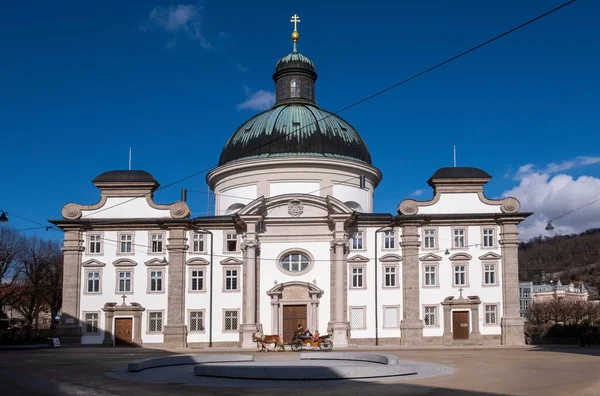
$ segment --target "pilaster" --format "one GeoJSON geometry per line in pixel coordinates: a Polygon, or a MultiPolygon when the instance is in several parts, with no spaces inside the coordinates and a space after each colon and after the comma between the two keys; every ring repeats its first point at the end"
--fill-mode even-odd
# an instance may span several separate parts
{"type": "Polygon", "coordinates": [[[503,345],[524,345],[524,331],[523,320],[520,316],[519,305],[518,253],[518,247],[519,241],[517,227],[518,221],[510,222],[506,221],[501,224],[501,230],[499,242],[501,247],[502,263],[502,292],[503,296],[501,326],[501,339],[503,345]]]}
{"type": "Polygon", "coordinates": [[[187,347],[187,327],[185,324],[185,304],[186,290],[185,286],[186,264],[186,251],[188,248],[185,227],[171,227],[169,230],[168,245],[167,245],[169,268],[168,273],[168,297],[167,320],[166,324],[163,329],[164,343],[166,347],[173,348],[183,348],[187,347]]]}
{"type": "Polygon", "coordinates": [[[333,296],[335,299],[333,321],[331,326],[333,331],[333,344],[337,347],[348,347],[348,333],[349,325],[346,316],[346,298],[347,290],[345,282],[345,271],[347,263],[347,256],[349,248],[349,242],[344,227],[344,221],[337,221],[335,224],[334,238],[331,242],[331,246],[333,250],[334,256],[333,264],[334,268],[333,291],[333,296]]]}
{"type": "Polygon", "coordinates": [[[402,251],[402,265],[403,315],[403,319],[401,322],[401,345],[421,345],[423,342],[423,322],[420,317],[420,297],[419,268],[419,249],[420,245],[418,229],[420,228],[418,223],[406,223],[402,225],[402,236],[400,244],[402,251]]]}
{"type": "Polygon", "coordinates": [[[64,259],[63,267],[62,310],[60,320],[60,324],[56,332],[56,336],[60,338],[62,344],[81,345],[80,309],[80,297],[82,292],[81,285],[81,271],[82,253],[84,250],[82,234],[82,228],[68,228],[64,227],[64,240],[62,248],[64,259]]]}
{"type": "Polygon", "coordinates": [[[258,241],[251,238],[255,235],[253,234],[241,244],[241,248],[244,254],[244,269],[243,274],[245,279],[243,293],[243,310],[242,314],[243,322],[240,327],[240,339],[242,348],[255,348],[255,342],[252,335],[257,331],[256,308],[257,303],[256,292],[256,252],[258,245],[258,241]]]}

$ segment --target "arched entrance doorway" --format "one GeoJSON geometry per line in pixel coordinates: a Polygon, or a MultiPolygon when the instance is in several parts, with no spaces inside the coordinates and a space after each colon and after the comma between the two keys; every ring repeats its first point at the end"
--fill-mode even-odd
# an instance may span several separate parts
{"type": "Polygon", "coordinates": [[[300,324],[314,332],[319,327],[318,316],[318,310],[321,297],[324,291],[314,284],[306,282],[293,281],[276,285],[266,293],[271,297],[271,326],[273,334],[278,334],[283,337],[283,343],[289,343],[295,332],[297,325],[300,324]]]}

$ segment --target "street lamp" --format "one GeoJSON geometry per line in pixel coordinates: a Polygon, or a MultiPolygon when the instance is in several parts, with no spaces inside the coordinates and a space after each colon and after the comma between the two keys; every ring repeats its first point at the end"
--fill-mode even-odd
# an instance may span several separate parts
{"type": "Polygon", "coordinates": [[[550,231],[554,230],[554,228],[552,224],[551,225],[551,221],[550,220],[547,224],[547,226],[545,228],[546,231],[550,231]]]}
{"type": "Polygon", "coordinates": [[[3,211],[0,211],[1,212],[0,217],[0,222],[7,222],[9,221],[7,215],[7,213],[3,211]]]}

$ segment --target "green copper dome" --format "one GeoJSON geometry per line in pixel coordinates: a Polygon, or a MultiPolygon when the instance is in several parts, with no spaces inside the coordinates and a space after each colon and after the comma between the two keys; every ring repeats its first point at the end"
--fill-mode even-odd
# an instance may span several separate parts
{"type": "Polygon", "coordinates": [[[304,67],[310,70],[315,71],[315,66],[312,60],[306,56],[303,55],[297,52],[293,52],[280,58],[276,65],[276,72],[284,69],[296,66],[304,67]]]}

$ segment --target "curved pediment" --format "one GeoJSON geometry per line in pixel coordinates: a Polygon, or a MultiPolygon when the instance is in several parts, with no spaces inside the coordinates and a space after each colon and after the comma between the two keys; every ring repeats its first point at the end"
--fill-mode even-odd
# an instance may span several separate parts
{"type": "Polygon", "coordinates": [[[305,290],[309,296],[311,295],[315,295],[319,298],[325,292],[314,283],[298,281],[289,281],[291,282],[278,283],[265,293],[271,297],[276,296],[282,296],[285,289],[295,289],[296,291],[305,290]]]}
{"type": "Polygon", "coordinates": [[[228,257],[221,261],[220,262],[221,265],[241,265],[243,264],[242,260],[232,257],[228,257]]]}
{"type": "Polygon", "coordinates": [[[153,259],[146,261],[145,264],[147,266],[164,266],[168,265],[168,260],[167,262],[166,258],[159,259],[157,258],[153,258],[153,259]]]}
{"type": "Polygon", "coordinates": [[[349,263],[364,263],[369,261],[369,259],[368,258],[358,254],[348,258],[347,261],[349,263]]]}
{"type": "Polygon", "coordinates": [[[102,267],[106,266],[106,264],[95,259],[91,259],[86,261],[81,264],[82,267],[102,267]]]}
{"type": "Polygon", "coordinates": [[[113,262],[113,265],[117,267],[127,267],[136,266],[137,264],[138,263],[133,260],[128,258],[120,258],[113,262]]]}
{"type": "Polygon", "coordinates": [[[402,257],[396,254],[391,253],[383,256],[378,260],[381,262],[398,262],[402,260],[402,257]]]}
{"type": "Polygon", "coordinates": [[[197,257],[187,260],[186,265],[209,265],[209,261],[208,261],[205,259],[200,257],[197,257]]]}
{"type": "Polygon", "coordinates": [[[450,260],[453,261],[462,261],[471,260],[472,258],[472,256],[468,254],[463,252],[458,252],[460,253],[455,253],[454,255],[450,256],[450,260]]]}
{"type": "Polygon", "coordinates": [[[493,252],[489,252],[479,257],[480,260],[496,260],[501,259],[501,256],[493,252]]]}
{"type": "Polygon", "coordinates": [[[240,217],[262,215],[271,218],[300,218],[323,217],[334,214],[346,214],[350,215],[355,212],[341,201],[333,197],[329,196],[325,198],[317,195],[305,194],[283,194],[270,198],[260,197],[251,202],[235,214],[240,217]]]}
{"type": "Polygon", "coordinates": [[[442,257],[432,253],[430,253],[418,259],[421,261],[441,261],[442,259],[442,257]]]}

